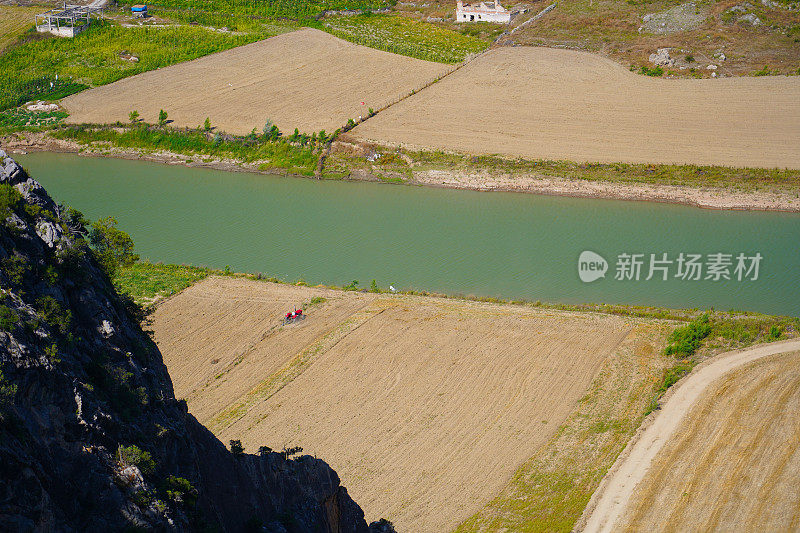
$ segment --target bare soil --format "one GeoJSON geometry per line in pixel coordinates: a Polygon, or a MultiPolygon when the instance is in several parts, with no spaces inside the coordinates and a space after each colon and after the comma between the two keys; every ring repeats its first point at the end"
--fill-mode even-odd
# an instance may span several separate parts
{"type": "Polygon", "coordinates": [[[659,79],[633,74],[607,58],[577,51],[543,48],[495,48],[423,91],[400,102],[356,127],[351,133],[362,140],[394,144],[415,148],[432,148],[474,154],[494,154],[531,159],[568,160],[580,162],[685,163],[739,167],[800,168],[800,77],[783,76],[712,79],[659,79]]]}
{"type": "Polygon", "coordinates": [[[447,531],[479,510],[507,484],[516,470],[551,439],[585,394],[605,360],[623,344],[636,343],[635,319],[425,297],[331,291],[226,278],[209,278],[158,306],[152,326],[179,395],[188,397],[189,409],[222,439],[241,439],[247,450],[302,446],[305,452],[326,458],[370,518],[387,517],[404,531],[447,531]],[[283,327],[277,325],[286,307],[298,302],[310,302],[314,295],[328,299],[311,307],[302,324],[283,327]]]}
{"type": "Polygon", "coordinates": [[[694,407],[678,433],[661,452],[638,487],[617,530],[636,531],[672,530],[693,531],[797,531],[800,527],[800,487],[796,482],[800,474],[800,368],[800,351],[771,357],[728,374],[711,387],[694,407]]]}
{"type": "Polygon", "coordinates": [[[421,87],[448,70],[448,66],[397,55],[349,43],[318,30],[303,29],[187,62],[148,72],[73,95],[61,102],[70,113],[69,121],[97,123],[127,122],[129,113],[136,109],[147,122],[155,123],[160,109],[167,111],[172,126],[199,127],[208,118],[219,131],[245,135],[255,128],[260,133],[268,119],[285,132],[291,132],[296,128],[309,134],[323,129],[330,133],[346,124],[348,119],[367,115],[368,108],[378,109],[421,87]]]}
{"type": "Polygon", "coordinates": [[[800,495],[795,489],[785,489],[784,479],[795,479],[800,463],[797,459],[798,437],[796,410],[800,397],[798,374],[800,341],[790,340],[732,352],[710,359],[670,390],[661,409],[644,424],[610,471],[587,507],[577,529],[582,531],[659,530],[792,530],[798,527],[797,505],[800,495]]]}

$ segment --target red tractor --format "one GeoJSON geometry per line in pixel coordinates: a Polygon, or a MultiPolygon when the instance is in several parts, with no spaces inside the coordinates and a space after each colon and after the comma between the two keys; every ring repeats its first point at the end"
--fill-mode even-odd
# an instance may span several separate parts
{"type": "Polygon", "coordinates": [[[290,324],[304,319],[306,315],[304,315],[302,309],[296,309],[292,312],[287,312],[283,321],[284,325],[290,324]]]}

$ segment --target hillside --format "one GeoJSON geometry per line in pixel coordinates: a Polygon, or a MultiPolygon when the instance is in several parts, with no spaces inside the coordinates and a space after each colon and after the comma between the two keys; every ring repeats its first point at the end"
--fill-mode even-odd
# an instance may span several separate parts
{"type": "Polygon", "coordinates": [[[85,243],[86,230],[79,215],[56,204],[22,168],[0,151],[0,208],[5,223],[0,224],[0,420],[0,529],[11,531],[75,531],[192,530],[243,531],[262,526],[265,531],[368,532],[362,511],[340,484],[337,474],[323,461],[306,455],[296,458],[264,450],[259,455],[233,454],[188,412],[185,402],[177,400],[159,349],[140,327],[135,305],[120,298],[85,243]]]}

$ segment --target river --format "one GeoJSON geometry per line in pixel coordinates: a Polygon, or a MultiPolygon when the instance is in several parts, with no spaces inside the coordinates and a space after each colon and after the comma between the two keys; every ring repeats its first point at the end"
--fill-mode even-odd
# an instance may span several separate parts
{"type": "MultiPolygon", "coordinates": [[[[364,288],[375,278],[380,286],[459,294],[568,303],[602,303],[746,310],[800,316],[800,215],[793,213],[716,211],[669,204],[540,196],[520,193],[480,192],[354,182],[321,181],[210,170],[107,158],[92,158],[69,154],[37,153],[15,157],[58,201],[81,210],[90,219],[113,215],[134,239],[138,253],[149,260],[264,273],[287,281],[344,285],[357,279],[364,288]],[[587,250],[597,253],[607,264],[605,275],[588,283],[579,278],[578,259],[587,250]],[[698,254],[699,274],[687,267],[690,254],[698,254]]],[[[585,261],[584,278],[603,266],[603,260],[585,261]]]]}

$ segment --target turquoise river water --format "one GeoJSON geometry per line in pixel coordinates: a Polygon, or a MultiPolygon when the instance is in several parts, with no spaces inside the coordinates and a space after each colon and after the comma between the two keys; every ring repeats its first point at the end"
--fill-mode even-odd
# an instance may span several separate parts
{"type": "Polygon", "coordinates": [[[113,214],[134,239],[138,253],[149,260],[257,272],[287,280],[342,285],[358,279],[362,288],[375,278],[380,286],[460,294],[569,303],[592,302],[747,310],[800,316],[800,214],[718,211],[656,203],[550,197],[516,193],[492,193],[367,183],[332,182],[218,171],[125,160],[92,158],[66,154],[39,153],[16,157],[58,201],[81,210],[90,219],[113,214]],[[607,260],[605,276],[590,282],[580,281],[578,259],[587,249],[607,260]],[[700,280],[683,279],[678,258],[699,253],[700,280]],[[620,267],[638,262],[638,257],[626,263],[620,254],[642,254],[638,281],[634,269],[624,268],[624,279],[616,279],[620,267]],[[651,264],[651,253],[658,260],[672,261],[651,264]],[[742,253],[744,270],[736,268],[742,253]]]}

